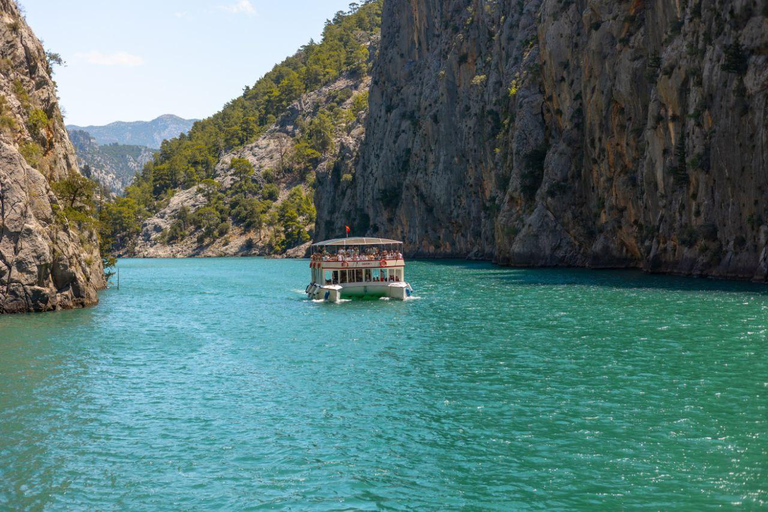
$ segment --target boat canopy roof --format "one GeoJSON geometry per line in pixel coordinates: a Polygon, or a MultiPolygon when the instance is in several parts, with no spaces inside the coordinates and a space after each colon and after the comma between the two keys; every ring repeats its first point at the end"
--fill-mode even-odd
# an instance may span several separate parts
{"type": "Polygon", "coordinates": [[[313,247],[347,246],[385,245],[403,244],[403,242],[395,240],[378,238],[356,237],[345,238],[330,240],[314,244],[313,247]]]}

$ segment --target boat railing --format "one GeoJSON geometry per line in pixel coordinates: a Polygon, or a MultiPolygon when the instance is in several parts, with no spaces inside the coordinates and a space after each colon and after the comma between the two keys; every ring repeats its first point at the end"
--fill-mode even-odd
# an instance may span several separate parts
{"type": "Polygon", "coordinates": [[[324,281],[326,285],[338,285],[336,284],[345,285],[368,284],[397,283],[403,282],[402,281],[399,276],[391,276],[388,278],[378,278],[380,279],[373,278],[369,280],[355,281],[339,281],[337,282],[331,279],[325,279],[324,281]]]}
{"type": "Polygon", "coordinates": [[[325,256],[313,255],[312,260],[316,262],[345,262],[349,263],[356,262],[394,261],[403,261],[403,255],[398,253],[399,254],[387,255],[370,255],[348,256],[325,256]]]}

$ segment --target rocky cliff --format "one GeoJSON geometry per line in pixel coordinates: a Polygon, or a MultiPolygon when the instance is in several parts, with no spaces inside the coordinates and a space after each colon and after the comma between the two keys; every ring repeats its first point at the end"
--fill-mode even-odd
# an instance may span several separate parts
{"type": "Polygon", "coordinates": [[[99,183],[115,194],[123,194],[126,187],[130,185],[134,178],[153,157],[154,151],[147,147],[143,146],[116,144],[101,145],[88,132],[69,129],[69,136],[78,157],[78,163],[83,174],[99,183]]]}
{"type": "Polygon", "coordinates": [[[317,240],[342,233],[344,224],[354,223],[356,234],[376,234],[404,238],[409,255],[486,258],[507,265],[610,267],[638,267],[649,271],[766,280],[768,274],[768,8],[763,0],[499,0],[386,0],[380,50],[374,67],[366,132],[352,180],[342,180],[340,171],[319,173],[316,200],[318,207],[317,240]]]}
{"type": "Polygon", "coordinates": [[[71,177],[78,172],[75,154],[67,135],[57,101],[55,85],[51,77],[51,64],[40,42],[30,30],[13,0],[0,0],[0,313],[55,310],[91,305],[98,301],[97,290],[105,285],[97,235],[87,223],[71,222],[63,214],[64,206],[53,192],[51,185],[71,177]]]}

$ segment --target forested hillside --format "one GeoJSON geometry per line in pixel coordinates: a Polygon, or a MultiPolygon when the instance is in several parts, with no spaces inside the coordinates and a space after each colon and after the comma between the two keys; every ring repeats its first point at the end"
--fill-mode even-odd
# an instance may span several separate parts
{"type": "Polygon", "coordinates": [[[88,132],[76,130],[69,130],[69,136],[75,148],[82,174],[87,177],[97,182],[114,194],[123,194],[126,187],[132,183],[134,178],[153,157],[153,150],[144,146],[113,144],[100,145],[88,132]]]}
{"type": "Polygon", "coordinates": [[[182,133],[187,133],[196,120],[184,119],[174,115],[164,115],[150,121],[141,121],[129,122],[117,121],[104,126],[86,126],[68,125],[67,130],[72,131],[86,131],[101,145],[119,144],[124,145],[142,146],[157,150],[164,140],[176,137],[182,133]]]}
{"type": "MultiPolygon", "coordinates": [[[[277,66],[211,118],[195,123],[189,133],[163,143],[161,149],[120,199],[106,208],[104,235],[114,251],[131,253],[135,247],[142,223],[173,204],[181,212],[161,238],[167,246],[194,239],[194,248],[185,248],[179,255],[201,254],[213,242],[227,236],[234,226],[241,236],[251,232],[246,252],[258,246],[269,252],[280,252],[309,240],[314,218],[312,191],[315,169],[342,149],[338,141],[346,136],[367,106],[367,94],[358,87],[367,77],[381,24],[382,0],[351,5],[349,12],[340,12],[326,24],[321,43],[311,42],[277,66]],[[263,165],[257,157],[233,157],[231,153],[265,139],[277,145],[270,155],[279,154],[278,162],[263,165]],[[177,195],[187,191],[180,206],[177,195]],[[334,86],[339,80],[347,85],[334,86]]],[[[145,233],[142,238],[158,242],[156,233],[145,233]]]]}

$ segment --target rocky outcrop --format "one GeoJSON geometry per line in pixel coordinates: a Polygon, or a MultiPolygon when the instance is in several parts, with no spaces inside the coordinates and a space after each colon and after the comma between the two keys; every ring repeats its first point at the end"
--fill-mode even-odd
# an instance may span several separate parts
{"type": "Polygon", "coordinates": [[[0,0],[0,313],[12,313],[55,310],[87,306],[98,302],[97,290],[105,286],[97,235],[93,229],[77,229],[61,215],[61,205],[50,184],[77,172],[76,156],[67,136],[57,101],[55,85],[51,78],[51,69],[43,47],[27,25],[14,1],[0,0]]]}
{"type": "Polygon", "coordinates": [[[350,180],[341,180],[338,173],[319,173],[316,200],[318,207],[317,240],[335,235],[352,222],[356,233],[403,238],[410,256],[489,258],[501,264],[535,266],[636,267],[651,271],[768,280],[768,8],[753,0],[696,0],[672,2],[664,0],[540,0],[488,2],[477,0],[388,0],[385,4],[381,46],[373,74],[366,134],[350,180]]]}
{"type": "Polygon", "coordinates": [[[135,176],[142,171],[146,163],[152,160],[154,151],[144,146],[113,144],[102,146],[88,132],[77,130],[68,130],[70,139],[76,151],[81,172],[88,177],[96,181],[108,189],[111,193],[120,195],[124,193],[126,187],[132,183],[135,176]]]}

